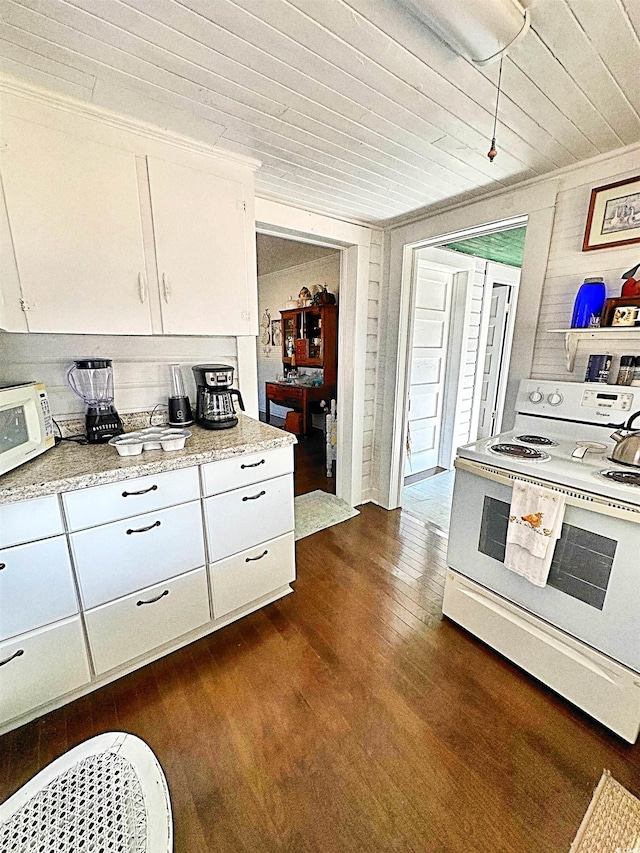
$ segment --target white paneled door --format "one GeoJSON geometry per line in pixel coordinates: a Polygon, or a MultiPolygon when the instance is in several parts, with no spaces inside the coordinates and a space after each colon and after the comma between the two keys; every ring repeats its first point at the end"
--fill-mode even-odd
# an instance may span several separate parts
{"type": "Polygon", "coordinates": [[[479,408],[478,438],[487,438],[500,432],[506,386],[506,373],[508,368],[513,330],[512,311],[515,307],[520,277],[520,268],[491,262],[487,265],[486,276],[486,293],[490,298],[488,309],[487,334],[479,408]]]}
{"type": "Polygon", "coordinates": [[[454,272],[444,265],[417,259],[415,269],[415,293],[413,335],[411,356],[408,423],[409,421],[408,444],[405,466],[405,477],[438,466],[441,427],[445,385],[446,359],[449,331],[454,272]]]}

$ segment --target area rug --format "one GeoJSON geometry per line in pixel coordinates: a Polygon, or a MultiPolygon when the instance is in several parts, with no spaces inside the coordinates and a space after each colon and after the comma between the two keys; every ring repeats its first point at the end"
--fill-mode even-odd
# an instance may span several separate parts
{"type": "Polygon", "coordinates": [[[591,802],[569,852],[570,853],[640,853],[640,801],[610,776],[610,772],[605,770],[595,791],[591,802]]]}
{"type": "Polygon", "coordinates": [[[324,529],[345,521],[358,515],[359,511],[352,508],[344,501],[331,494],[318,490],[295,497],[295,537],[296,541],[324,529]]]}

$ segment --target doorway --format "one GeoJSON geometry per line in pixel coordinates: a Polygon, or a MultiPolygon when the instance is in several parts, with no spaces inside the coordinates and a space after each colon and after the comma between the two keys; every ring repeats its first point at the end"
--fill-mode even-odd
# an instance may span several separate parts
{"type": "Polygon", "coordinates": [[[402,506],[409,514],[447,531],[453,485],[453,466],[457,447],[480,438],[488,438],[500,431],[502,421],[526,226],[513,227],[471,238],[443,241],[436,247],[414,247],[412,260],[411,301],[407,362],[406,434],[402,506]]]}
{"type": "Polygon", "coordinates": [[[335,420],[331,415],[331,399],[336,400],[335,367],[337,351],[337,329],[329,321],[337,318],[337,308],[309,306],[309,299],[325,288],[339,303],[341,260],[341,249],[277,236],[258,233],[256,241],[258,292],[259,333],[257,340],[258,395],[260,419],[296,434],[294,483],[296,496],[317,490],[336,494],[336,437],[335,420]],[[310,351],[296,359],[294,345],[296,337],[307,344],[310,351]],[[286,326],[297,331],[283,337],[282,311],[286,326]],[[333,314],[326,318],[322,329],[322,312],[333,314]]]}

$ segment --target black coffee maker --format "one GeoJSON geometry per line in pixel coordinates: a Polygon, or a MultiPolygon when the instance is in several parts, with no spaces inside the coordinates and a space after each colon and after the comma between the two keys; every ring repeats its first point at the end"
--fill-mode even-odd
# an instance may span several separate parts
{"type": "Polygon", "coordinates": [[[239,391],[230,387],[233,381],[233,367],[221,364],[206,364],[193,366],[193,370],[197,387],[196,422],[205,429],[222,429],[234,427],[238,423],[232,397],[236,396],[241,410],[245,410],[242,398],[239,391]]]}

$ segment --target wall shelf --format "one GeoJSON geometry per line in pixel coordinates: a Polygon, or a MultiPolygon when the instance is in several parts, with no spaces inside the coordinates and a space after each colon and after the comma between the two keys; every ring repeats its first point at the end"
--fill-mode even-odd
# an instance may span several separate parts
{"type": "Polygon", "coordinates": [[[625,339],[636,339],[640,344],[640,327],[620,327],[582,328],[560,329],[549,329],[548,333],[563,334],[565,347],[566,365],[567,371],[572,372],[574,369],[577,349],[579,340],[599,338],[604,340],[625,339]]]}

